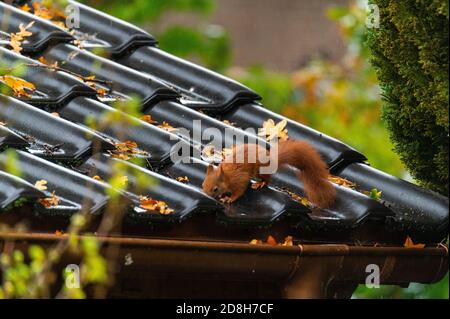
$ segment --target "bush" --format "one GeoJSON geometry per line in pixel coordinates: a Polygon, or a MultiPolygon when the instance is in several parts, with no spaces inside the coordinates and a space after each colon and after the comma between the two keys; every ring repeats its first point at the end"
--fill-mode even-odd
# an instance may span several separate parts
{"type": "Polygon", "coordinates": [[[368,44],[373,54],[372,62],[376,69],[383,93],[384,104],[383,109],[383,119],[387,125],[396,151],[413,176],[425,186],[448,195],[449,130],[448,93],[449,86],[448,71],[449,63],[448,46],[449,0],[406,0],[402,1],[378,0],[370,0],[380,8],[380,27],[369,31],[368,44]]]}

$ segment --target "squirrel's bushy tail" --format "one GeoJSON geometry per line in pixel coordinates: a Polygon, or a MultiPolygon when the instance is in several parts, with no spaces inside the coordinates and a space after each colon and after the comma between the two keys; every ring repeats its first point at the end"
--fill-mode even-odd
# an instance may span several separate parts
{"type": "Polygon", "coordinates": [[[291,140],[279,143],[278,150],[279,165],[287,164],[295,167],[300,170],[299,177],[303,182],[306,195],[311,202],[322,208],[328,208],[334,203],[336,192],[332,184],[328,181],[329,171],[326,163],[322,160],[320,155],[314,147],[305,141],[291,140]]]}

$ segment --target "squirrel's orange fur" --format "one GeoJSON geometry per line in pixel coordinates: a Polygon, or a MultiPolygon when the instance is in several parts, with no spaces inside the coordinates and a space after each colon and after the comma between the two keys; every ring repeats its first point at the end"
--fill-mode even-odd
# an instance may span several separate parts
{"type": "MultiPolygon", "coordinates": [[[[262,163],[260,159],[266,158],[274,155],[264,148],[254,144],[244,144],[234,147],[231,154],[225,158],[224,162],[217,167],[210,165],[208,168],[206,177],[203,183],[203,188],[204,192],[213,197],[223,199],[227,197],[229,202],[234,202],[244,194],[252,177],[260,177],[264,182],[269,183],[271,178],[271,174],[264,175],[259,173],[261,167],[267,166],[267,163],[262,163]]],[[[284,142],[280,142],[278,146],[278,165],[277,169],[284,165],[289,165],[299,169],[297,176],[303,181],[306,194],[309,200],[320,207],[327,208],[333,204],[335,199],[335,190],[331,183],[327,180],[329,173],[327,166],[318,153],[310,144],[304,141],[290,140],[284,142]]]]}

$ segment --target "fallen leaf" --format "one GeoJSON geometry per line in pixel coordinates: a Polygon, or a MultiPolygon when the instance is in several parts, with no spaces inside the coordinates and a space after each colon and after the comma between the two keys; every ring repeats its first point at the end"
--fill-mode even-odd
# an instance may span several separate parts
{"type": "Polygon", "coordinates": [[[50,114],[56,117],[60,117],[60,114],[57,112],[54,112],[50,113],[50,114]]]}
{"type": "Polygon", "coordinates": [[[163,122],[163,123],[157,126],[160,128],[170,132],[175,131],[179,130],[178,129],[171,126],[168,122],[164,121],[163,122]]]}
{"type": "Polygon", "coordinates": [[[406,248],[410,248],[423,249],[425,246],[425,244],[414,244],[413,240],[412,240],[408,235],[405,241],[404,246],[406,248]]]}
{"type": "Polygon", "coordinates": [[[59,237],[63,235],[63,232],[59,230],[56,230],[55,233],[55,235],[59,237]]]}
{"type": "Polygon", "coordinates": [[[19,9],[26,12],[30,12],[31,10],[30,6],[27,4],[23,4],[25,5],[19,6],[19,9]]]}
{"type": "Polygon", "coordinates": [[[293,237],[291,236],[287,236],[285,239],[284,244],[283,242],[282,246],[293,246],[293,237]]]}
{"type": "Polygon", "coordinates": [[[162,201],[159,201],[146,196],[141,196],[140,199],[140,208],[144,209],[148,211],[156,211],[163,215],[167,215],[171,214],[175,211],[174,210],[169,208],[166,202],[162,201]]]}
{"type": "Polygon", "coordinates": [[[24,96],[25,97],[31,97],[33,93],[36,89],[35,85],[23,79],[10,75],[3,75],[5,76],[0,76],[0,81],[4,82],[6,85],[12,89],[15,96],[20,97],[24,96]]]}
{"type": "Polygon", "coordinates": [[[375,188],[374,188],[370,191],[369,196],[370,198],[378,201],[381,200],[382,196],[382,191],[379,191],[375,188]]]}
{"type": "Polygon", "coordinates": [[[263,188],[268,184],[264,181],[258,181],[253,183],[252,183],[251,187],[253,188],[251,189],[258,190],[263,188]]]}
{"type": "Polygon", "coordinates": [[[51,196],[52,197],[40,199],[37,201],[42,205],[47,208],[50,208],[58,205],[59,203],[59,198],[57,197],[56,196],[54,191],[51,196]]]}
{"type": "Polygon", "coordinates": [[[267,244],[273,246],[279,245],[278,244],[278,243],[274,237],[270,235],[269,235],[266,241],[267,244]]]}
{"type": "Polygon", "coordinates": [[[39,180],[38,182],[37,180],[34,186],[38,189],[42,191],[48,190],[47,189],[47,181],[45,180],[39,180]]]}
{"type": "Polygon", "coordinates": [[[267,141],[270,141],[277,137],[280,141],[285,141],[289,139],[288,132],[286,128],[287,124],[287,120],[280,121],[277,125],[271,118],[263,123],[263,127],[259,129],[259,131],[258,135],[261,136],[265,137],[267,141]]]}
{"type": "Polygon", "coordinates": [[[143,155],[147,156],[149,155],[147,152],[138,150],[138,146],[136,142],[132,141],[125,141],[127,142],[119,143],[115,143],[116,150],[112,151],[108,151],[110,155],[114,158],[116,158],[124,160],[129,160],[135,156],[138,155],[143,155]]]}
{"type": "Polygon", "coordinates": [[[94,178],[92,179],[94,179],[98,181],[102,181],[102,178],[100,176],[96,175],[92,177],[94,178]]]}
{"type": "Polygon", "coordinates": [[[21,23],[19,26],[19,32],[13,33],[10,34],[10,40],[9,45],[12,47],[14,52],[21,53],[22,49],[22,43],[23,39],[32,35],[32,32],[31,32],[27,30],[33,26],[35,22],[31,21],[28,25],[25,26],[21,23]]]}
{"type": "Polygon", "coordinates": [[[223,123],[227,125],[234,126],[236,123],[231,122],[228,120],[223,120],[223,123]]]}
{"type": "Polygon", "coordinates": [[[347,188],[351,189],[355,189],[356,188],[356,184],[344,178],[337,176],[332,176],[331,174],[328,178],[329,181],[337,185],[347,188]]]}
{"type": "Polygon", "coordinates": [[[177,177],[176,180],[179,182],[184,183],[186,184],[190,182],[188,177],[186,176],[179,176],[181,177],[177,177]]]}
{"type": "Polygon", "coordinates": [[[264,243],[260,240],[254,239],[252,240],[251,240],[249,244],[252,245],[261,245],[264,243]]]}
{"type": "Polygon", "coordinates": [[[152,124],[157,124],[158,122],[154,120],[153,119],[151,115],[145,115],[141,117],[141,120],[147,123],[152,124]]]}

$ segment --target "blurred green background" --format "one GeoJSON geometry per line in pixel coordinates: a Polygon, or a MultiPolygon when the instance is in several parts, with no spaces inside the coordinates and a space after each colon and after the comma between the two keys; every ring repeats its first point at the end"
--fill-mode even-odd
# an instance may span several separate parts
{"type": "MultiPolygon", "coordinates": [[[[375,73],[369,62],[370,53],[365,45],[366,35],[366,1],[337,1],[340,5],[331,4],[319,12],[336,25],[335,37],[342,39],[344,53],[338,58],[329,58],[324,54],[314,54],[294,70],[287,71],[261,63],[235,67],[232,38],[224,27],[210,23],[209,18],[215,11],[220,9],[221,1],[209,0],[130,0],[125,3],[120,0],[86,0],[90,5],[145,28],[159,40],[161,48],[178,56],[195,61],[209,68],[225,74],[242,82],[262,95],[264,105],[289,117],[348,143],[366,155],[371,165],[386,172],[405,179],[411,179],[398,157],[393,151],[388,133],[381,120],[381,101],[380,92],[375,73]],[[202,23],[191,23],[199,19],[202,23]]],[[[384,286],[379,289],[369,289],[360,285],[353,298],[449,298],[449,280],[448,275],[441,282],[433,285],[412,284],[406,289],[395,286],[384,286]]],[[[308,39],[307,31],[299,30],[297,37],[308,39]]],[[[279,53],[290,50],[290,43],[285,43],[279,53]]],[[[268,38],[277,37],[276,33],[263,35],[268,38]]],[[[277,2],[273,2],[274,13],[277,9],[277,2]]],[[[274,14],[274,18],[283,19],[283,16],[274,14]]],[[[240,10],[238,0],[235,10],[240,10]]],[[[312,5],[311,10],[318,10],[312,5]]]]}

